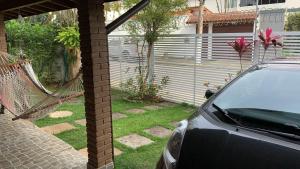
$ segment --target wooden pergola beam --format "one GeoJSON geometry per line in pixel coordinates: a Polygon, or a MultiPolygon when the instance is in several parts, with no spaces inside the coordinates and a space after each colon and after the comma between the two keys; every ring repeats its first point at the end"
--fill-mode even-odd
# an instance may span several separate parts
{"type": "Polygon", "coordinates": [[[10,0],[9,2],[5,1],[1,3],[0,4],[0,11],[3,12],[15,10],[21,9],[22,8],[31,6],[44,3],[45,2],[50,1],[48,0],[21,0],[23,1],[17,0],[10,0]]]}

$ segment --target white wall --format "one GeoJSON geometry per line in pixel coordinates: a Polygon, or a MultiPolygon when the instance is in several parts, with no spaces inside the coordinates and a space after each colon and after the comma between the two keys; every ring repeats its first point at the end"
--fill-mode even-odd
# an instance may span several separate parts
{"type": "MultiPolygon", "coordinates": [[[[214,0],[205,0],[205,6],[210,10],[213,12],[218,12],[217,7],[216,1],[214,0]]],[[[199,0],[188,0],[188,3],[190,7],[200,6],[199,5],[199,0]]],[[[221,0],[223,1],[225,0],[221,0]]]]}
{"type": "MultiPolygon", "coordinates": [[[[269,4],[263,5],[259,5],[260,10],[269,9],[274,9],[291,8],[299,8],[300,6],[300,1],[298,0],[286,0],[286,2],[285,3],[269,4]]],[[[256,8],[255,4],[254,6],[248,6],[240,7],[239,5],[241,0],[236,0],[238,1],[237,6],[237,10],[255,10],[256,8]]]]}

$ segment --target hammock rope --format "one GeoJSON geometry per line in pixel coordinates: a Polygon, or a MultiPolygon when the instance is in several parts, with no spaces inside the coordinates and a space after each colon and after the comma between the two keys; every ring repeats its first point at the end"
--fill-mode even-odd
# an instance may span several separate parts
{"type": "Polygon", "coordinates": [[[12,57],[6,53],[0,52],[0,104],[4,107],[11,113],[15,116],[12,120],[23,119],[35,120],[45,116],[54,109],[61,103],[66,102],[83,95],[83,88],[82,75],[81,71],[77,74],[75,78],[64,84],[57,90],[53,92],[46,89],[38,79],[32,68],[30,62],[26,61],[17,61],[14,64],[10,58],[12,57]]]}

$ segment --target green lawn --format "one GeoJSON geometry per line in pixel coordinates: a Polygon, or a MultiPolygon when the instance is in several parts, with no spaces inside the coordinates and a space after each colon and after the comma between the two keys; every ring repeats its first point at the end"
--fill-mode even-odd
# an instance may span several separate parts
{"type": "MultiPolygon", "coordinates": [[[[126,110],[134,108],[141,108],[151,103],[133,103],[122,100],[119,91],[113,90],[113,95],[112,108],[113,112],[118,112],[126,114],[129,117],[113,121],[113,133],[115,139],[129,134],[134,133],[144,136],[154,141],[154,143],[139,148],[135,150],[125,146],[114,140],[114,146],[124,152],[119,156],[115,157],[115,165],[117,169],[153,169],[168,139],[169,138],[158,138],[144,132],[145,129],[156,126],[160,126],[171,129],[174,129],[170,122],[179,121],[188,117],[194,110],[194,108],[183,104],[164,107],[158,110],[151,111],[147,111],[143,114],[137,114],[135,115],[126,113],[126,110]]],[[[68,110],[73,112],[74,114],[69,117],[56,119],[46,118],[36,121],[35,124],[40,127],[61,123],[66,122],[73,124],[76,128],[76,129],[58,134],[56,136],[68,143],[78,150],[86,147],[86,127],[77,124],[73,121],[85,118],[83,100],[81,97],[77,102],[69,103],[65,103],[59,106],[57,110],[68,110]]]]}

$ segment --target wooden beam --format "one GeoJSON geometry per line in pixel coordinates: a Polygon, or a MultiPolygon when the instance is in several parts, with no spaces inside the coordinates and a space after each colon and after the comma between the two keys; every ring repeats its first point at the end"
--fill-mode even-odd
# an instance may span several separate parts
{"type": "Polygon", "coordinates": [[[46,11],[41,9],[34,6],[31,6],[29,7],[26,8],[32,10],[39,12],[40,13],[45,13],[46,11]]]}
{"type": "Polygon", "coordinates": [[[6,1],[2,1],[4,2],[0,3],[0,11],[4,11],[3,12],[15,10],[26,7],[30,6],[44,3],[50,0],[20,0],[22,1],[18,0],[8,0],[6,1]]]}
{"type": "Polygon", "coordinates": [[[40,9],[44,9],[43,10],[48,12],[49,11],[54,11],[56,10],[52,7],[47,6],[40,4],[38,5],[36,5],[32,6],[32,7],[40,9]]]}
{"type": "Polygon", "coordinates": [[[56,11],[70,9],[73,7],[65,7],[61,5],[55,4],[50,1],[47,2],[43,3],[44,4],[39,4],[39,6],[41,6],[45,8],[47,8],[50,10],[47,12],[56,11]]]}
{"type": "Polygon", "coordinates": [[[72,3],[69,2],[71,1],[63,1],[51,0],[49,3],[59,6],[60,6],[67,9],[71,8],[75,8],[76,6],[76,4],[72,3]]]}

